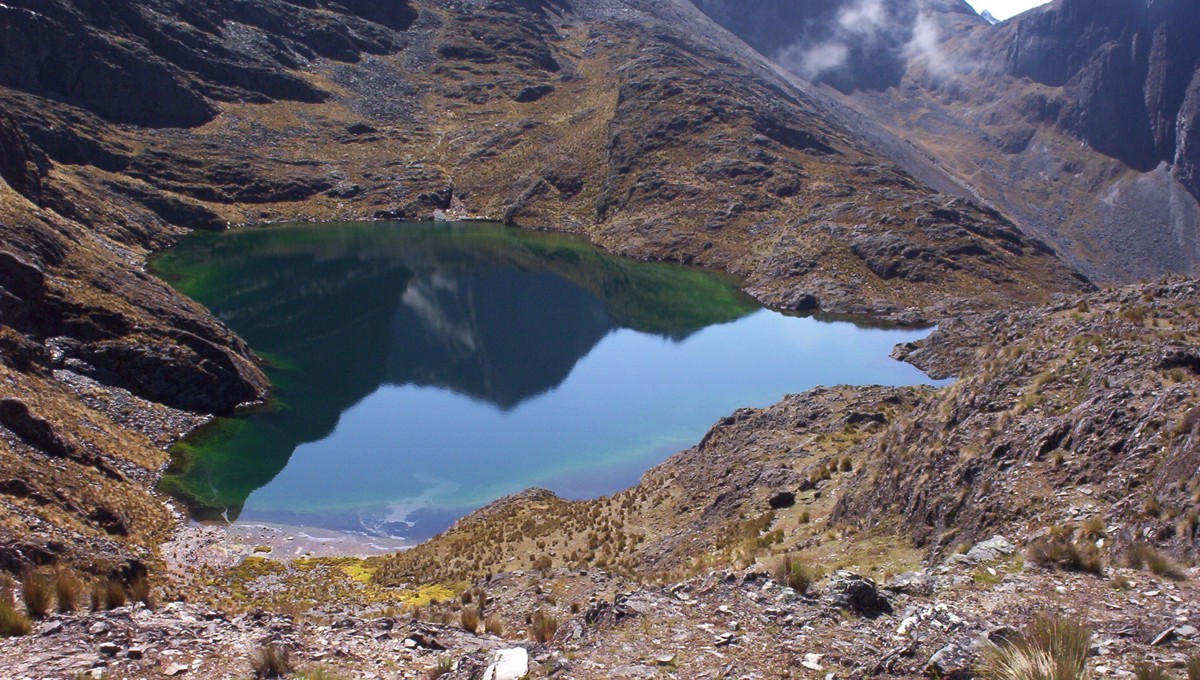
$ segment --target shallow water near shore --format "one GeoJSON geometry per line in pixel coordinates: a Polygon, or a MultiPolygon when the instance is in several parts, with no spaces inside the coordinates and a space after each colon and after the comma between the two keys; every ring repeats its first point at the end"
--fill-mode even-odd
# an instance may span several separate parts
{"type": "Polygon", "coordinates": [[[153,261],[154,272],[209,308],[263,356],[276,391],[270,405],[208,424],[177,446],[162,488],[183,501],[199,521],[270,524],[415,540],[427,538],[475,507],[530,486],[546,487],[572,499],[607,494],[634,484],[646,469],[698,441],[715,421],[740,407],[770,405],[785,394],[825,384],[929,384],[926,375],[888,356],[893,345],[923,337],[928,330],[890,329],[784,315],[760,307],[727,278],[675,265],[639,263],[610,256],[575,238],[516,230],[489,224],[425,224],[377,222],[287,226],[194,235],[153,261]]]}

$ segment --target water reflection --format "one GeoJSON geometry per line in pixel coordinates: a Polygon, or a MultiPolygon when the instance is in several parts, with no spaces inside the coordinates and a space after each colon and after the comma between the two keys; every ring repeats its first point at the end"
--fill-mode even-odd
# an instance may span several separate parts
{"type": "Polygon", "coordinates": [[[575,496],[602,494],[633,483],[648,466],[698,439],[711,422],[739,405],[766,405],[790,391],[843,382],[911,383],[925,380],[916,370],[886,358],[892,345],[924,334],[786,317],[759,309],[727,280],[683,268],[616,260],[574,239],[520,232],[489,225],[428,225],[371,223],[289,227],[194,236],[155,262],[157,272],[212,309],[266,358],[278,393],[272,407],[215,423],[178,446],[164,486],[201,519],[256,520],[423,537],[443,528],[464,512],[503,494],[538,483],[575,496]]]}
{"type": "Polygon", "coordinates": [[[619,323],[679,340],[703,326],[742,316],[755,307],[726,283],[674,268],[639,266],[604,256],[575,239],[521,233],[488,225],[345,224],[263,229],[223,234],[197,234],[155,262],[155,271],[210,308],[268,359],[278,398],[271,410],[217,422],[182,445],[166,486],[184,497],[197,517],[239,517],[246,495],[274,479],[299,444],[322,440],[332,433],[342,413],[385,384],[440,387],[508,410],[564,381],[576,362],[619,323]]]}

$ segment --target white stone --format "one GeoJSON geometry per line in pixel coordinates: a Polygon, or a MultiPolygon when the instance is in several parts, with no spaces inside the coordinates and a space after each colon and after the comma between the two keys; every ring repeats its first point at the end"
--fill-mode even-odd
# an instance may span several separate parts
{"type": "Polygon", "coordinates": [[[527,649],[516,647],[502,650],[493,653],[491,662],[484,674],[483,680],[518,680],[528,673],[529,658],[527,649]]]}

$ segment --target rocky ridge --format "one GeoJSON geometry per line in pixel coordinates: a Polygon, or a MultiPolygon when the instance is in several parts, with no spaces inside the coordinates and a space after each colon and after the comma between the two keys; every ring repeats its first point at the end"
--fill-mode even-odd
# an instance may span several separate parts
{"type": "Polygon", "coordinates": [[[789,3],[772,0],[732,3],[721,0],[694,0],[711,17],[799,77],[833,86],[827,92],[861,114],[846,121],[859,136],[872,137],[896,159],[914,149],[962,185],[967,194],[999,211],[1025,231],[1051,244],[1063,259],[1096,281],[1131,282],[1172,272],[1195,274],[1199,192],[1195,181],[1198,62],[1196,49],[1200,20],[1193,4],[1167,1],[1146,2],[1059,0],[993,25],[960,0],[908,0],[894,3],[858,2],[789,3]]]}

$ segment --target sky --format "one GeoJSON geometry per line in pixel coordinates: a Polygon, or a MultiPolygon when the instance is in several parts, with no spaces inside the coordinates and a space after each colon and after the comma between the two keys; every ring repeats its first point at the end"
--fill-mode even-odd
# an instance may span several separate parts
{"type": "Polygon", "coordinates": [[[1029,9],[1046,3],[1048,0],[966,0],[978,11],[988,10],[998,19],[1003,20],[1029,9]]]}

